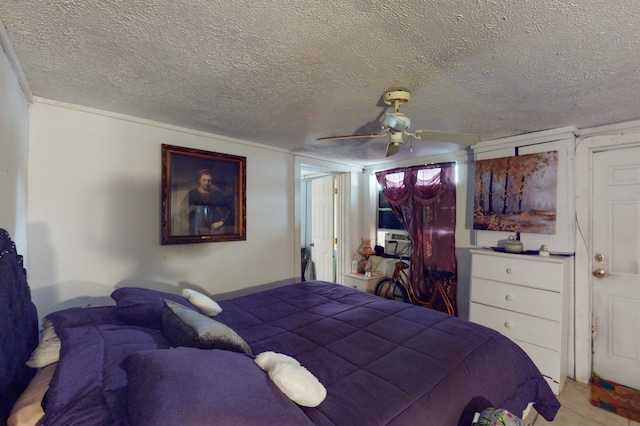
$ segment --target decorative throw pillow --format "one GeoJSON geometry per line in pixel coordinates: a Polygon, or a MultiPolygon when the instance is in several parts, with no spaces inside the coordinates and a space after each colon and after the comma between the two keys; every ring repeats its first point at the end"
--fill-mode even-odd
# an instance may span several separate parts
{"type": "Polygon", "coordinates": [[[162,330],[174,347],[183,346],[204,349],[222,349],[252,355],[251,349],[244,339],[228,326],[213,319],[169,300],[165,300],[165,306],[162,316],[162,330]]]}
{"type": "Polygon", "coordinates": [[[264,370],[275,385],[290,399],[298,405],[309,407],[316,407],[325,400],[327,392],[326,389],[312,373],[299,363],[296,359],[284,354],[268,351],[260,354],[255,358],[254,362],[264,370]]]}
{"type": "Polygon", "coordinates": [[[206,295],[190,289],[182,289],[182,296],[184,297],[195,306],[201,313],[210,317],[214,316],[220,313],[222,309],[219,304],[206,295]]]}
{"type": "Polygon", "coordinates": [[[59,360],[59,355],[61,346],[61,342],[55,331],[54,327],[50,320],[45,317],[43,320],[40,336],[40,340],[38,345],[31,355],[30,359],[26,363],[26,365],[32,368],[41,368],[56,362],[59,360]]]}
{"type": "Polygon", "coordinates": [[[133,287],[124,287],[116,289],[111,295],[111,299],[115,299],[117,314],[126,324],[161,330],[162,328],[162,313],[165,305],[164,300],[171,300],[195,311],[198,309],[184,297],[180,295],[156,290],[133,287]]]}
{"type": "Polygon", "coordinates": [[[182,347],[165,350],[139,351],[130,355],[124,365],[127,372],[127,395],[128,411],[131,424],[139,426],[174,425],[293,425],[300,426],[313,424],[304,412],[275,387],[267,378],[265,373],[253,363],[252,358],[242,354],[221,350],[203,350],[182,347]]]}
{"type": "Polygon", "coordinates": [[[271,351],[265,351],[256,356],[255,362],[260,368],[266,372],[269,372],[276,364],[281,363],[288,363],[296,366],[300,366],[300,363],[294,358],[285,354],[275,352],[271,351]]]}

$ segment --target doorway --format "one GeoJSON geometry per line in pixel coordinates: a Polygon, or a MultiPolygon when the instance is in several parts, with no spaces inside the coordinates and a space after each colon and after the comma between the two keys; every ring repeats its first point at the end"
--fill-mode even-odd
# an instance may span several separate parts
{"type": "Polygon", "coordinates": [[[628,147],[593,153],[592,194],[592,282],[591,286],[593,306],[593,373],[612,381],[640,390],[640,284],[640,242],[638,237],[640,230],[640,147],[628,147]]]}
{"type": "MultiPolygon", "coordinates": [[[[299,177],[296,182],[295,201],[296,209],[295,213],[296,227],[295,238],[303,250],[296,250],[300,257],[300,263],[296,262],[297,266],[303,263],[303,253],[313,252],[313,247],[308,247],[311,242],[311,201],[307,201],[308,196],[307,192],[312,190],[305,180],[311,178],[333,177],[337,193],[334,198],[333,217],[333,234],[336,239],[333,243],[333,273],[329,273],[334,278],[328,281],[341,284],[343,273],[349,270],[351,261],[348,256],[351,239],[350,231],[351,227],[352,201],[354,194],[351,190],[357,191],[358,185],[356,181],[356,176],[353,172],[362,170],[351,166],[336,164],[319,160],[313,160],[308,158],[296,157],[296,172],[299,177]]],[[[310,260],[314,261],[312,253],[310,260]]],[[[305,278],[303,272],[301,278],[305,278]]]]}
{"type": "Polygon", "coordinates": [[[640,266],[637,260],[640,256],[640,242],[637,237],[640,227],[640,134],[611,136],[593,136],[580,141],[576,150],[577,228],[578,241],[576,253],[575,295],[576,359],[576,380],[587,383],[593,374],[599,374],[602,378],[640,389],[640,288],[637,284],[640,280],[640,266]]]}
{"type": "Polygon", "coordinates": [[[335,270],[336,252],[336,238],[335,231],[336,227],[335,210],[335,179],[333,175],[322,175],[311,176],[305,175],[302,179],[306,194],[305,200],[303,202],[305,206],[304,229],[302,245],[306,258],[307,267],[303,276],[305,280],[315,279],[325,281],[336,282],[335,270]]]}

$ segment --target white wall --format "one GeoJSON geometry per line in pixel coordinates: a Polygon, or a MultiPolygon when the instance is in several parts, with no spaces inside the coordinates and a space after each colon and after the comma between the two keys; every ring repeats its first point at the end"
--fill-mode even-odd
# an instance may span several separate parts
{"type": "Polygon", "coordinates": [[[29,281],[40,316],[65,306],[103,303],[116,286],[132,285],[169,289],[187,286],[218,294],[263,284],[292,280],[299,272],[299,263],[294,265],[294,215],[293,195],[294,157],[281,151],[263,148],[256,145],[163,125],[37,99],[31,110],[30,134],[28,231],[29,245],[29,281]],[[247,241],[170,245],[160,246],[161,188],[161,147],[163,143],[247,157],[247,241]]]}
{"type": "Polygon", "coordinates": [[[27,244],[27,175],[29,107],[13,70],[5,53],[0,48],[0,227],[8,231],[16,245],[18,252],[26,258],[27,244]]]}

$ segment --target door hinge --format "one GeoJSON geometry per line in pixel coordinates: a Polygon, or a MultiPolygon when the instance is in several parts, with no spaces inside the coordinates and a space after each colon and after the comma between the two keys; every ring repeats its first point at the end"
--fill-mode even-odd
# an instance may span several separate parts
{"type": "Polygon", "coordinates": [[[338,244],[338,239],[339,238],[335,237],[333,239],[333,244],[337,244],[336,245],[338,244]]]}
{"type": "Polygon", "coordinates": [[[333,195],[337,195],[338,193],[338,188],[333,188],[333,195]]]}

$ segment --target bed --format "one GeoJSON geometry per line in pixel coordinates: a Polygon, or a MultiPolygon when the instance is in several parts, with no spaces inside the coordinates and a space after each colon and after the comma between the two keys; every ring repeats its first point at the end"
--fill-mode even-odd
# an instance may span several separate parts
{"type": "MultiPolygon", "coordinates": [[[[58,359],[48,367],[51,377],[42,403],[45,425],[87,424],[92,425],[225,424],[357,425],[470,425],[475,413],[488,407],[498,407],[521,415],[530,403],[550,422],[561,406],[537,368],[517,345],[493,330],[430,309],[388,300],[332,283],[307,281],[217,302],[222,312],[206,316],[184,296],[147,289],[121,288],[113,292],[114,306],[66,309],[46,316],[61,343],[58,359]],[[256,360],[265,354],[279,354],[297,361],[325,392],[319,404],[299,404],[256,360]],[[200,317],[203,324],[214,321],[224,338],[206,339],[191,322],[183,329],[184,317],[200,317]]],[[[14,401],[34,372],[26,371],[25,376],[13,381],[10,400],[14,401]]],[[[30,355],[12,353],[3,346],[3,361],[23,364],[30,355]]],[[[26,345],[35,350],[37,333],[30,324],[26,345]]],[[[13,321],[33,323],[32,313],[25,318],[13,317],[13,321]]],[[[3,301],[2,311],[13,312],[13,305],[3,301]]],[[[3,290],[18,283],[2,281],[3,290]]],[[[23,303],[30,303],[28,292],[23,292],[23,303]]],[[[3,396],[8,398],[7,386],[2,388],[3,396]]]]}

